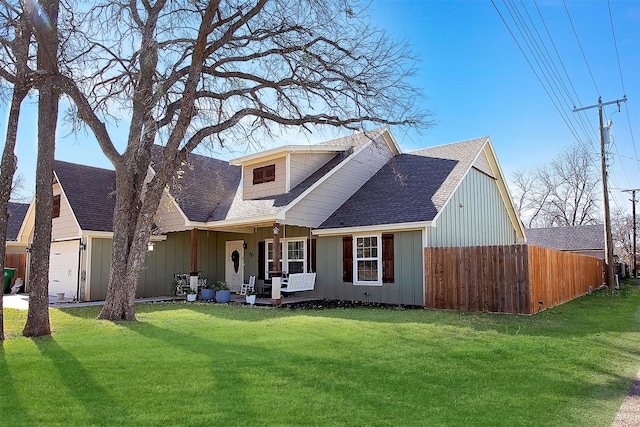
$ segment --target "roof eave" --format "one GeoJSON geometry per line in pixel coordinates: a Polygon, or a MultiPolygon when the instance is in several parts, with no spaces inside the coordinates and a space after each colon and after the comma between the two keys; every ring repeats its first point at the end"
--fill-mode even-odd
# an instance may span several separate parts
{"type": "Polygon", "coordinates": [[[312,230],[312,234],[321,237],[342,235],[349,234],[358,234],[379,232],[400,231],[422,230],[432,225],[432,221],[422,221],[418,222],[389,224],[382,224],[366,226],[342,227],[338,228],[316,229],[312,230]]]}

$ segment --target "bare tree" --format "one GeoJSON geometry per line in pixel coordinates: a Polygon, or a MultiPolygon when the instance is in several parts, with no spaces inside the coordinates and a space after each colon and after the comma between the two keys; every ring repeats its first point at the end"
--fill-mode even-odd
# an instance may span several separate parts
{"type": "MultiPolygon", "coordinates": [[[[6,235],[8,223],[8,203],[11,196],[16,168],[15,151],[21,104],[28,93],[30,88],[26,78],[29,59],[29,47],[31,36],[30,27],[17,6],[3,1],[0,5],[0,45],[4,51],[3,58],[5,58],[0,67],[0,77],[12,85],[11,98],[8,117],[5,143],[0,166],[0,215],[0,235],[2,239],[0,246],[0,265],[4,267],[6,251],[6,235]]],[[[2,295],[4,291],[4,286],[0,286],[0,340],[4,340],[3,308],[2,295]]]]}
{"type": "Polygon", "coordinates": [[[511,187],[521,219],[529,228],[536,227],[571,226],[593,224],[598,223],[599,210],[598,205],[598,190],[599,176],[597,172],[596,160],[593,153],[586,147],[580,144],[574,144],[569,146],[547,165],[526,171],[516,171],[512,178],[511,187]]]}
{"type": "Polygon", "coordinates": [[[621,208],[613,210],[611,221],[612,235],[615,251],[622,261],[630,265],[633,265],[633,217],[621,208]]]}
{"type": "MultiPolygon", "coordinates": [[[[28,336],[50,335],[48,286],[49,256],[51,243],[53,195],[52,184],[55,147],[55,136],[57,124],[59,91],[51,80],[43,79],[38,85],[39,96],[38,101],[38,151],[36,175],[36,197],[34,235],[31,247],[29,308],[26,325],[23,330],[23,335],[28,336]]],[[[37,70],[40,75],[58,75],[58,33],[57,28],[59,5],[59,0],[41,0],[36,3],[25,2],[25,12],[31,23],[37,42],[37,70]]]]}
{"type": "Polygon", "coordinates": [[[515,171],[512,177],[511,186],[517,211],[521,219],[527,228],[531,228],[542,221],[541,217],[544,215],[544,208],[550,196],[549,188],[545,186],[540,178],[540,171],[536,169],[526,171],[515,171]]]}
{"type": "Polygon", "coordinates": [[[112,256],[107,297],[100,318],[115,320],[134,320],[134,297],[150,234],[150,227],[164,188],[179,165],[198,144],[255,143],[275,132],[279,126],[301,126],[307,129],[319,125],[361,129],[369,123],[426,126],[428,114],[415,107],[421,93],[408,84],[415,62],[406,44],[392,42],[384,33],[372,28],[361,10],[343,0],[217,1],[121,1],[98,2],[85,16],[75,21],[85,23],[81,33],[83,50],[77,53],[75,61],[67,63],[56,84],[74,100],[77,115],[94,133],[104,153],[114,165],[117,185],[112,256]],[[130,119],[127,146],[122,155],[115,147],[108,126],[118,111],[127,113],[130,119]],[[150,149],[155,142],[164,146],[162,160],[153,165],[156,172],[150,182],[145,182],[150,160],[150,149]]]}

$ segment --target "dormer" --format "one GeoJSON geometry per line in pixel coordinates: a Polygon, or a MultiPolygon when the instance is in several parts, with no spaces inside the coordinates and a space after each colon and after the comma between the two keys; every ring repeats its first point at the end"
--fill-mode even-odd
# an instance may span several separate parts
{"type": "Polygon", "coordinates": [[[238,158],[230,161],[231,165],[242,167],[242,192],[244,201],[283,194],[290,191],[338,154],[349,150],[352,146],[321,145],[289,145],[238,158]]]}

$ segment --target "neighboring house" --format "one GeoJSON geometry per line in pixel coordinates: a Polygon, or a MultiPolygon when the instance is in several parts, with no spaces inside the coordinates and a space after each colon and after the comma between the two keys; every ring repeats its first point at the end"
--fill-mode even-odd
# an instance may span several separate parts
{"type": "Polygon", "coordinates": [[[8,218],[6,240],[5,268],[11,268],[15,269],[11,284],[12,286],[19,278],[24,284],[28,280],[26,264],[26,252],[28,243],[28,239],[23,237],[22,229],[25,222],[24,220],[30,205],[29,204],[8,202],[8,218]]]}
{"type": "Polygon", "coordinates": [[[532,245],[563,251],[571,252],[583,255],[593,256],[601,259],[605,259],[605,248],[604,225],[589,225],[558,227],[540,228],[526,229],[527,242],[532,245]]]}
{"type": "Polygon", "coordinates": [[[9,202],[8,207],[9,216],[8,220],[6,240],[7,254],[23,254],[26,252],[27,240],[19,240],[20,232],[24,222],[24,220],[30,205],[27,203],[19,203],[9,202]]]}
{"type": "MultiPolygon", "coordinates": [[[[290,273],[313,271],[318,273],[314,291],[305,291],[310,296],[417,305],[424,304],[424,246],[504,245],[524,242],[524,234],[510,199],[489,137],[403,154],[388,129],[356,134],[317,145],[289,145],[253,154],[227,162],[191,153],[168,187],[156,215],[152,250],[147,253],[145,269],[139,283],[137,296],[166,295],[172,291],[171,283],[174,273],[198,272],[211,281],[226,280],[234,291],[252,275],[261,283],[268,282],[273,263],[275,232],[280,242],[280,270],[290,273]]],[[[63,287],[81,300],[100,300],[106,295],[111,247],[115,172],[56,161],[54,191],[59,201],[59,216],[53,219],[52,271],[50,289],[62,289],[63,278],[56,279],[55,268],[70,282],[63,287]]],[[[158,161],[162,148],[154,146],[153,158],[158,161]]]]}

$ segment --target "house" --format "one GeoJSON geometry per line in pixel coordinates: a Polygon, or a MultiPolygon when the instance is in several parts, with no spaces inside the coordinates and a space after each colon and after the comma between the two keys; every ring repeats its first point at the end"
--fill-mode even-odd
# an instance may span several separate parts
{"type": "Polygon", "coordinates": [[[517,216],[489,137],[485,137],[394,156],[383,168],[313,232],[318,238],[318,295],[333,299],[359,300],[411,305],[424,305],[424,247],[506,245],[524,242],[524,231],[517,216]]]}
{"type": "Polygon", "coordinates": [[[527,239],[529,244],[554,249],[560,251],[564,251],[576,253],[583,255],[593,256],[601,259],[605,259],[605,241],[603,224],[597,225],[584,225],[565,227],[532,228],[526,230],[527,239]]]}
{"type": "Polygon", "coordinates": [[[21,229],[24,223],[25,218],[30,205],[27,203],[8,202],[8,212],[9,214],[7,226],[6,244],[7,248],[6,254],[24,254],[26,251],[27,243],[27,239],[22,237],[21,229]]]}
{"type": "Polygon", "coordinates": [[[27,237],[23,236],[22,229],[27,212],[29,208],[29,203],[23,203],[9,202],[7,207],[9,216],[8,218],[6,240],[5,268],[12,268],[16,270],[12,278],[11,285],[15,284],[16,280],[20,279],[24,283],[27,279],[26,275],[27,271],[26,264],[26,251],[28,243],[27,237]]]}
{"type": "MultiPolygon", "coordinates": [[[[173,274],[197,272],[212,281],[226,280],[234,291],[253,275],[259,284],[269,283],[271,271],[279,270],[290,273],[318,272],[314,290],[306,291],[309,296],[417,305],[424,304],[423,251],[428,246],[511,244],[524,241],[524,233],[514,209],[489,137],[403,154],[390,131],[386,128],[356,134],[315,145],[288,145],[226,161],[191,153],[167,188],[156,215],[154,232],[137,292],[138,296],[166,295],[173,292],[173,274]],[[279,241],[279,251],[274,251],[274,241],[279,241]],[[280,266],[273,266],[277,256],[280,266]]],[[[57,161],[55,165],[54,192],[57,202],[54,210],[50,292],[60,289],[81,300],[101,300],[106,294],[111,248],[115,172],[57,161]]],[[[157,162],[163,148],[154,146],[153,157],[157,162]]]]}

